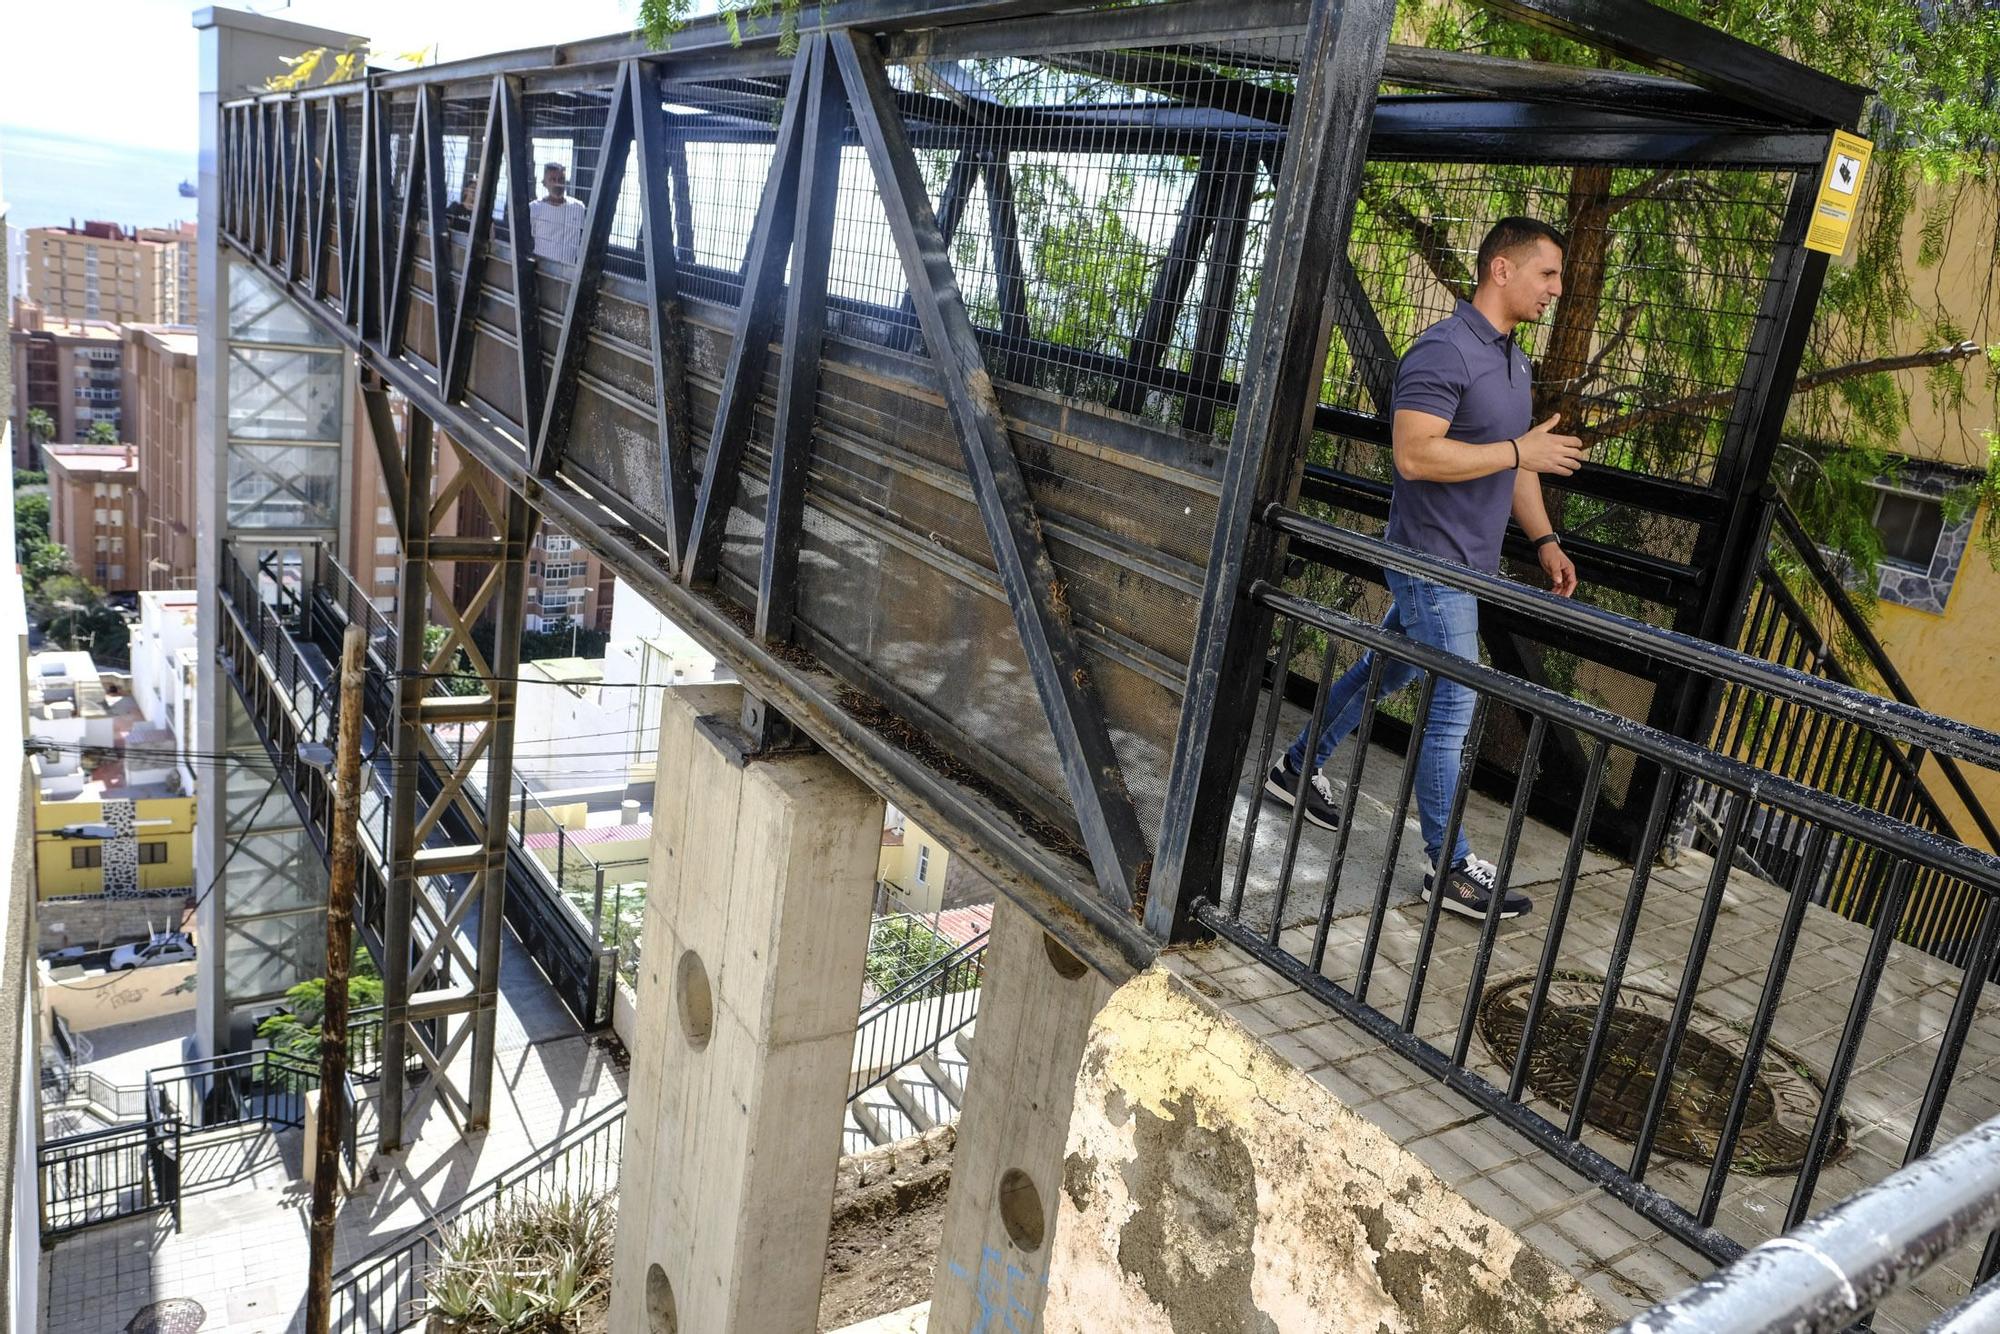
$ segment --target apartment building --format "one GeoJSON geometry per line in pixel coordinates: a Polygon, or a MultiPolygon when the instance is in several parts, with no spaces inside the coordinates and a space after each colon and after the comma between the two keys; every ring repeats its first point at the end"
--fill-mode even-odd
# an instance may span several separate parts
{"type": "Polygon", "coordinates": [[[195,455],[196,335],[192,328],[129,324],[123,328],[123,414],[126,438],[136,447],[140,470],[140,586],[147,589],[192,588],[195,570],[195,455]]]}
{"type": "Polygon", "coordinates": [[[167,307],[163,322],[193,326],[197,321],[199,309],[197,275],[197,225],[193,222],[182,222],[172,227],[160,228],[139,228],[136,234],[139,241],[160,245],[166,250],[163,258],[167,307]]]}
{"type": "Polygon", "coordinates": [[[10,337],[14,401],[12,405],[16,467],[36,467],[37,444],[27,429],[28,413],[36,409],[46,412],[54,424],[53,442],[73,442],[85,438],[94,422],[107,421],[122,431],[123,357],[122,335],[115,322],[58,318],[36,303],[18,300],[13,304],[10,337]]]}
{"type": "Polygon", "coordinates": [[[179,240],[142,239],[138,232],[110,222],[88,221],[81,226],[29,228],[26,233],[27,295],[57,319],[149,323],[177,323],[180,263],[179,240]]]}
{"type": "Polygon", "coordinates": [[[51,539],[67,549],[76,569],[84,578],[112,592],[132,592],[141,587],[139,467],[136,448],[128,444],[114,445],[54,445],[43,450],[49,481],[51,539]]]}

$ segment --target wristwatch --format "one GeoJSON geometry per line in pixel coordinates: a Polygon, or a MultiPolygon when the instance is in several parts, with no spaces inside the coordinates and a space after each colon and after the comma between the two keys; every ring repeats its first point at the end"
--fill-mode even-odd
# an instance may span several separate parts
{"type": "Polygon", "coordinates": [[[1532,540],[1531,547],[1537,551],[1544,546],[1553,543],[1559,543],[1560,535],[1553,531],[1532,540]]]}

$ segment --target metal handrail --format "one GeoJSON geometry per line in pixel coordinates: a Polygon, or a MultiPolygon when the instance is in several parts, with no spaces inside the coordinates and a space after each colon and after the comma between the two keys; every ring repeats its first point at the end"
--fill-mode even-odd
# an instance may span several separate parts
{"type": "Polygon", "coordinates": [[[896,1072],[941,1047],[943,1043],[977,1021],[984,956],[991,932],[982,932],[864,1008],[856,1025],[854,1051],[869,1052],[870,1058],[849,1074],[849,1103],[891,1078],[896,1072]],[[871,1050],[871,1038],[900,1008],[935,997],[937,1006],[916,1029],[914,1040],[883,1050],[871,1050]]]}
{"type": "MultiPolygon", "coordinates": [[[[1782,1329],[1807,1334],[1846,1329],[1963,1243],[2000,1223],[2000,1117],[1996,1117],[1791,1231],[1755,1247],[1726,1268],[1619,1327],[1615,1334],[1707,1334],[1711,1331],[1782,1329]]],[[[1992,1300],[1982,1287],[1970,1301],[1992,1300]]]]}
{"type": "Polygon", "coordinates": [[[1477,599],[1536,619],[1586,641],[1616,647],[1819,710],[1849,710],[1867,718],[1872,729],[1939,754],[2000,770],[2000,733],[1930,713],[1902,700],[1890,701],[1856,688],[1771,663],[1736,650],[1537,589],[1273,505],[1263,516],[1273,528],[1319,548],[1473,594],[1477,599]]]}
{"type": "Polygon", "coordinates": [[[422,1224],[364,1253],[336,1273],[330,1302],[331,1328],[399,1331],[423,1324],[422,1281],[443,1246],[446,1229],[497,1207],[502,1200],[555,1178],[558,1186],[570,1190],[580,1183],[591,1190],[616,1190],[627,1104],[623,1098],[594,1114],[549,1147],[521,1160],[492,1180],[431,1212],[422,1224]]]}

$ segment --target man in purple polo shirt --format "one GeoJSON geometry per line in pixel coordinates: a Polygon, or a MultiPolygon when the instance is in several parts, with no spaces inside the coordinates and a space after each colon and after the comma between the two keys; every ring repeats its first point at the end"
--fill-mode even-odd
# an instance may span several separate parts
{"type": "MultiPolygon", "coordinates": [[[[1553,592],[1569,597],[1576,588],[1576,573],[1549,521],[1539,477],[1575,473],[1586,453],[1577,437],[1556,433],[1557,416],[1534,426],[1529,364],[1511,335],[1519,323],[1538,319],[1560,294],[1564,236],[1536,219],[1509,216],[1494,225],[1477,252],[1478,283],[1472,298],[1419,336],[1399,364],[1393,399],[1394,482],[1387,539],[1485,572],[1496,572],[1510,512],[1531,540],[1553,592]]],[[[1421,744],[1414,790],[1430,868],[1423,885],[1426,901],[1436,891],[1443,840],[1474,705],[1471,689],[1440,677],[1436,682],[1421,744]]],[[[1339,823],[1332,787],[1320,770],[1337,745],[1357,727],[1372,655],[1364,655],[1329,691],[1325,725],[1307,765],[1308,736],[1302,733],[1267,778],[1266,792],[1288,805],[1303,799],[1305,819],[1331,830],[1339,823]]],[[[1383,624],[1420,642],[1475,661],[1479,655],[1477,601],[1470,593],[1385,570],[1392,603],[1383,624]]],[[[1466,917],[1485,918],[1494,888],[1494,866],[1473,854],[1461,828],[1445,864],[1441,906],[1466,917]]],[[[1419,677],[1417,668],[1392,659],[1383,663],[1382,692],[1397,691],[1419,677]]],[[[1517,917],[1533,907],[1526,896],[1509,891],[1499,907],[1499,917],[1517,917]]]]}

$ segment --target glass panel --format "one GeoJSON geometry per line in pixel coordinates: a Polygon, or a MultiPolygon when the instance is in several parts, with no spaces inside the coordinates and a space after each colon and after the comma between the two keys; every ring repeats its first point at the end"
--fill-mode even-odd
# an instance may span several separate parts
{"type": "Polygon", "coordinates": [[[1883,538],[1886,558],[1892,562],[1927,571],[1942,533],[1943,517],[1941,504],[1935,499],[1885,491],[1880,497],[1876,519],[1877,526],[1883,538]]]}
{"type": "Polygon", "coordinates": [[[339,448],[320,446],[267,446],[231,445],[229,452],[228,523],[239,528],[327,528],[335,526],[338,495],[339,448]]]}
{"type": "Polygon", "coordinates": [[[314,911],[245,923],[231,923],[225,927],[224,988],[231,997],[275,995],[299,983],[322,975],[324,966],[324,910],[314,911]]]}
{"type": "Polygon", "coordinates": [[[316,347],[338,347],[336,340],[316,325],[305,311],[248,264],[232,263],[229,267],[229,330],[231,339],[248,342],[293,344],[316,347]]]}
{"type": "Polygon", "coordinates": [[[224,870],[225,913],[232,919],[323,905],[327,894],[327,870],[318,860],[316,850],[302,830],[238,835],[236,850],[224,870]]]}
{"type": "Polygon", "coordinates": [[[234,438],[338,441],[340,437],[342,354],[231,346],[228,382],[230,436],[234,438]]]}

